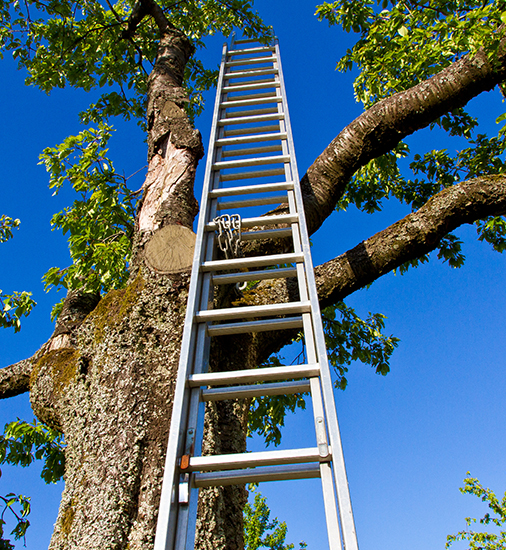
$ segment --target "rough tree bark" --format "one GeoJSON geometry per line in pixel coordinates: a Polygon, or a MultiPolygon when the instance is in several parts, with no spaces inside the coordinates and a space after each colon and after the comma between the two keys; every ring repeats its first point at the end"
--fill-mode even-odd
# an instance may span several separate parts
{"type": "MultiPolygon", "coordinates": [[[[138,214],[130,283],[125,290],[112,291],[102,298],[77,292],[69,294],[53,335],[33,357],[0,370],[0,397],[6,398],[29,390],[33,409],[40,420],[63,431],[67,445],[65,488],[50,548],[56,550],[152,549],[189,278],[188,269],[164,275],[147,266],[143,252],[154,235],[169,224],[191,228],[198,207],[192,193],[195,168],[203,153],[200,135],[191,125],[183,109],[187,99],[182,86],[183,70],[193,49],[189,40],[168,24],[154,2],[146,1],[124,35],[132,34],[144,15],[156,19],[161,35],[158,57],[150,78],[148,96],[148,125],[149,169],[138,214]]],[[[421,85],[385,100],[351,123],[331,144],[302,179],[311,233],[315,231],[332,211],[351,176],[360,166],[394,146],[399,140],[504,79],[504,58],[492,66],[478,55],[473,60],[463,59],[421,85]]],[[[503,214],[506,209],[506,179],[502,177],[478,178],[442,192],[418,211],[316,270],[322,305],[335,302],[394,268],[434,248],[442,237],[455,227],[491,215],[503,214]]],[[[199,548],[218,550],[243,549],[241,526],[245,491],[241,487],[206,491],[200,505],[199,548]]],[[[223,338],[213,348],[212,363],[222,371],[256,365],[285,343],[282,335],[262,334],[223,338]]],[[[245,449],[243,403],[226,402],[209,408],[205,446],[206,452],[237,452],[245,449]]],[[[278,301],[291,292],[290,280],[262,283],[278,301]]],[[[273,243],[259,244],[254,254],[269,250],[273,243]]],[[[261,292],[251,300],[262,301],[261,292]]]]}

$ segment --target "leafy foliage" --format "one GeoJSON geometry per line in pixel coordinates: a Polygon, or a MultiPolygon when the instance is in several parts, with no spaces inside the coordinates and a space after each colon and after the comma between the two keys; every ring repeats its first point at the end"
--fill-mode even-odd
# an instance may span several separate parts
{"type": "MultiPolygon", "coordinates": [[[[468,471],[467,476],[464,480],[464,486],[459,490],[464,494],[468,494],[475,495],[488,505],[490,512],[488,512],[479,520],[470,517],[466,518],[466,523],[468,527],[477,523],[484,526],[493,526],[499,528],[503,527],[506,522],[506,492],[503,498],[499,500],[493,491],[488,488],[484,488],[477,479],[471,477],[468,471]]],[[[454,535],[448,535],[445,547],[448,549],[455,541],[467,541],[469,550],[504,550],[506,547],[506,530],[500,529],[498,533],[494,533],[478,531],[466,530],[461,531],[454,535]]]]}
{"type": "Polygon", "coordinates": [[[56,430],[49,428],[38,422],[28,423],[19,419],[6,425],[4,430],[4,434],[0,436],[0,464],[6,463],[25,467],[29,465],[35,460],[44,460],[41,476],[46,483],[55,483],[62,478],[64,471],[64,451],[62,434],[56,430]]]}
{"type": "MultiPolygon", "coordinates": [[[[128,275],[127,270],[133,236],[136,194],[128,188],[126,178],[115,171],[112,161],[107,158],[107,144],[113,130],[108,125],[100,124],[98,129],[89,128],[76,136],[70,136],[55,148],[46,148],[40,158],[50,175],[50,186],[56,194],[67,181],[79,197],[72,206],[54,215],[51,221],[53,229],[60,229],[69,236],[68,241],[72,264],[65,268],[53,267],[43,277],[46,290],[51,287],[62,287],[71,290],[79,288],[91,292],[106,292],[113,288],[120,288],[126,284],[128,275]]],[[[57,315],[61,307],[61,301],[53,311],[53,316],[57,315]]]]}
{"type": "MultiPolygon", "coordinates": [[[[326,19],[331,25],[340,25],[345,31],[359,33],[359,41],[337,62],[337,69],[345,71],[355,66],[360,70],[354,84],[355,97],[367,108],[391,95],[408,89],[432,76],[465,55],[473,55],[479,50],[485,51],[491,58],[496,54],[505,31],[506,12],[503,1],[453,0],[429,0],[420,2],[412,0],[366,0],[365,2],[339,0],[320,4],[316,12],[320,20],[326,19]]],[[[448,134],[448,141],[454,138],[456,153],[451,155],[448,149],[430,151],[412,156],[409,145],[403,142],[386,154],[373,160],[357,172],[338,207],[345,210],[350,203],[369,214],[382,209],[384,200],[394,198],[409,205],[416,210],[442,189],[481,175],[504,174],[506,170],[504,155],[506,145],[504,131],[499,131],[497,136],[477,135],[478,121],[461,107],[445,114],[431,125],[448,134]],[[408,169],[413,173],[413,177],[407,177],[408,169]]],[[[501,253],[505,248],[506,220],[502,217],[476,223],[480,240],[488,242],[501,253]]],[[[439,246],[438,257],[446,261],[453,267],[460,267],[464,261],[457,238],[449,235],[439,246]]],[[[423,259],[409,263],[417,266],[423,259]]],[[[504,114],[497,122],[505,120],[504,114]]]]}
{"type": "MultiPolygon", "coordinates": [[[[244,534],[245,550],[257,550],[262,548],[273,550],[294,550],[294,544],[285,544],[287,529],[286,522],[279,522],[277,517],[270,521],[270,511],[266,503],[266,499],[259,493],[256,492],[253,505],[247,503],[244,512],[244,534]]],[[[299,550],[307,548],[306,542],[299,542],[299,550]]]]}
{"type": "MultiPolygon", "coordinates": [[[[21,292],[15,291],[11,294],[5,294],[0,288],[0,328],[14,328],[14,332],[19,332],[21,328],[21,317],[29,315],[36,303],[31,297],[32,293],[24,291],[21,292]]],[[[5,242],[13,237],[12,229],[20,227],[20,219],[13,219],[3,214],[0,218],[0,243],[5,242]]]]}
{"type": "MultiPolygon", "coordinates": [[[[56,430],[48,428],[34,420],[32,424],[19,420],[5,425],[4,434],[0,436],[0,464],[9,464],[27,466],[37,459],[44,460],[41,476],[46,483],[54,483],[62,479],[64,467],[63,435],[56,430]]],[[[15,516],[16,524],[11,533],[17,539],[24,538],[30,523],[27,517],[30,512],[30,497],[10,493],[0,497],[4,507],[0,517],[0,550],[11,550],[15,547],[8,540],[3,538],[3,527],[5,523],[4,516],[8,510],[15,516]]]]}
{"type": "MultiPolygon", "coordinates": [[[[99,89],[106,90],[80,116],[85,124],[102,122],[119,115],[128,120],[132,118],[143,124],[145,117],[145,99],[149,74],[155,61],[159,31],[153,17],[146,18],[133,30],[128,26],[136,3],[119,1],[103,5],[98,0],[64,0],[13,2],[0,0],[0,15],[2,22],[0,33],[0,52],[9,51],[29,73],[27,84],[34,84],[46,92],[68,85],[88,91],[99,89]]],[[[192,39],[196,47],[204,47],[204,37],[220,32],[228,36],[235,27],[242,28],[248,36],[270,35],[270,31],[252,9],[250,2],[245,0],[192,0],[181,2],[163,0],[158,3],[169,23],[192,39]]],[[[191,110],[200,111],[202,99],[201,93],[215,82],[216,74],[213,69],[205,69],[198,61],[189,64],[186,74],[187,88],[191,91],[191,110]]]]}

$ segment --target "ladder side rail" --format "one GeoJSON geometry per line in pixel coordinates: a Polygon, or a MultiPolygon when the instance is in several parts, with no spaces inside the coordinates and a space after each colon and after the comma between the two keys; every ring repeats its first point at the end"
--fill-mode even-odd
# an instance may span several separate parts
{"type": "MultiPolygon", "coordinates": [[[[342,447],[333,392],[333,388],[327,356],[322,323],[310,250],[310,246],[300,185],[295,185],[295,192],[300,219],[300,226],[303,250],[307,250],[305,266],[311,302],[313,306],[313,316],[317,349],[321,370],[320,374],[327,418],[330,442],[333,452],[333,468],[336,485],[343,538],[345,550],[358,550],[358,544],[354,522],[342,447]]],[[[296,164],[293,138],[290,123],[287,101],[279,50],[279,44],[276,39],[275,44],[276,55],[279,65],[279,76],[288,137],[288,144],[293,160],[293,181],[300,181],[296,164]]]]}
{"type": "MultiPolygon", "coordinates": [[[[336,498],[331,465],[321,460],[329,457],[330,453],[325,424],[325,411],[322,399],[320,378],[318,376],[309,378],[316,437],[320,458],[320,471],[329,545],[330,550],[342,550],[341,539],[339,528],[338,510],[336,504],[336,498]]],[[[288,202],[290,214],[302,209],[302,204],[297,205],[295,190],[300,187],[297,171],[294,149],[289,147],[289,140],[291,133],[288,113],[286,113],[281,125],[282,131],[287,132],[287,139],[282,141],[283,154],[290,154],[290,162],[285,164],[285,171],[286,179],[294,182],[294,189],[288,191],[288,202]]],[[[312,314],[303,314],[303,329],[308,363],[318,363],[318,357],[314,327],[312,318],[320,314],[319,308],[311,307],[312,314]]],[[[303,252],[302,237],[305,227],[305,219],[299,216],[299,223],[292,223],[293,242],[295,253],[303,252]]],[[[299,297],[300,301],[309,299],[309,292],[304,264],[297,264],[297,275],[299,290],[299,297]]],[[[310,256],[307,247],[304,251],[304,261],[306,265],[310,256]]],[[[283,101],[285,101],[285,92],[282,82],[280,90],[283,101]]],[[[279,66],[279,75],[282,80],[282,70],[279,66]]],[[[280,109],[286,106],[286,101],[284,105],[280,105],[280,109]]]]}
{"type": "MultiPolygon", "coordinates": [[[[200,284],[199,271],[202,260],[202,245],[205,233],[205,211],[203,207],[202,214],[199,218],[189,291],[176,385],[173,403],[168,445],[167,450],[154,546],[154,550],[173,550],[178,507],[178,492],[175,487],[177,478],[177,458],[184,443],[180,437],[183,420],[188,404],[189,392],[186,382],[189,372],[190,365],[188,361],[191,354],[191,347],[196,335],[193,326],[193,321],[197,304],[196,300],[200,284]]],[[[218,126],[219,110],[219,103],[227,53],[227,43],[223,47],[219,78],[211,131],[210,141],[214,142],[218,126]]],[[[208,155],[206,167],[202,197],[204,203],[208,194],[212,171],[213,155],[208,155]]]]}

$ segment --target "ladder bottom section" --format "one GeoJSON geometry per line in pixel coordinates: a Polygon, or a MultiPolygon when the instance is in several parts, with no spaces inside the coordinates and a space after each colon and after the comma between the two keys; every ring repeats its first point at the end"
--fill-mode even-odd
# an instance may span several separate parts
{"type": "Polygon", "coordinates": [[[193,485],[198,488],[216,486],[222,486],[238,484],[255,483],[270,481],[275,481],[316,478],[320,477],[320,463],[310,463],[308,464],[297,464],[268,467],[261,467],[243,470],[238,470],[200,473],[194,475],[193,485]]]}

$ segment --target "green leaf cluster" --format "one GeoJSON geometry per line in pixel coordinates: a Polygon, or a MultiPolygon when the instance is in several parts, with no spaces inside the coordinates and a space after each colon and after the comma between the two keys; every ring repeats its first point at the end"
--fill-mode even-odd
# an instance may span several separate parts
{"type": "Polygon", "coordinates": [[[10,511],[14,516],[16,520],[16,524],[11,533],[16,539],[25,538],[26,532],[30,524],[29,520],[27,518],[30,512],[30,499],[22,495],[15,495],[14,493],[10,493],[4,496],[0,496],[0,500],[3,504],[3,509],[0,518],[0,550],[13,550],[14,546],[11,544],[10,540],[4,539],[4,526],[6,522],[4,518],[7,511],[10,511]],[[20,510],[16,511],[17,507],[20,510]]]}
{"type": "Polygon", "coordinates": [[[464,479],[464,486],[459,490],[464,494],[475,495],[488,505],[489,511],[479,520],[470,517],[466,518],[466,523],[469,528],[474,524],[478,523],[483,526],[491,526],[499,529],[498,533],[468,530],[463,530],[453,535],[448,535],[445,547],[448,549],[455,541],[465,541],[468,545],[469,550],[504,550],[506,547],[506,531],[503,529],[506,522],[506,492],[501,501],[490,488],[484,488],[476,478],[471,478],[468,471],[468,477],[464,479]]]}
{"type": "MultiPolygon", "coordinates": [[[[107,144],[113,130],[109,126],[101,123],[97,129],[90,128],[75,136],[69,136],[59,146],[44,149],[41,159],[50,175],[50,186],[56,194],[67,183],[79,195],[71,206],[54,215],[51,221],[53,229],[61,229],[68,237],[69,248],[72,264],[67,268],[52,267],[43,277],[46,290],[52,287],[62,287],[71,290],[79,288],[89,292],[106,292],[113,288],[120,288],[126,284],[134,228],[135,206],[137,195],[128,188],[126,178],[115,171],[112,161],[107,156],[107,144]]],[[[58,314],[60,304],[52,314],[58,314]]]]}
{"type": "Polygon", "coordinates": [[[31,423],[19,420],[6,424],[4,434],[0,436],[0,464],[5,463],[25,467],[30,465],[35,460],[44,460],[41,476],[46,483],[55,483],[62,478],[64,471],[64,452],[63,437],[61,433],[40,423],[35,420],[31,423]]]}
{"type": "MultiPolygon", "coordinates": [[[[281,550],[294,550],[294,544],[285,544],[287,532],[287,526],[285,522],[280,522],[277,517],[270,521],[270,511],[267,505],[266,500],[260,493],[256,493],[254,499],[253,505],[247,503],[244,510],[244,536],[245,550],[256,550],[260,549],[281,550]]],[[[307,548],[306,542],[299,542],[299,550],[307,548]]]]}
{"type": "Polygon", "coordinates": [[[385,316],[379,313],[371,314],[364,320],[359,317],[353,308],[349,307],[343,302],[339,302],[335,305],[325,308],[322,312],[322,317],[327,348],[329,362],[337,375],[335,386],[340,389],[345,389],[348,383],[345,375],[348,371],[348,366],[354,361],[359,361],[373,367],[378,374],[385,375],[390,371],[389,359],[400,341],[397,337],[384,335],[382,331],[385,327],[385,316]]]}
{"type": "MultiPolygon", "coordinates": [[[[32,293],[24,291],[20,292],[16,291],[10,294],[6,294],[0,288],[0,328],[14,328],[15,333],[21,331],[21,317],[29,315],[36,303],[31,297],[32,293]]],[[[0,215],[0,243],[5,242],[13,237],[12,229],[19,228],[20,220],[11,218],[5,215],[0,215]]]]}
{"type": "MultiPolygon", "coordinates": [[[[88,91],[103,89],[103,93],[80,116],[85,124],[101,122],[118,115],[128,119],[133,118],[143,124],[145,116],[145,99],[149,76],[157,54],[159,31],[153,18],[147,16],[133,31],[129,27],[129,20],[136,7],[135,3],[122,1],[101,3],[97,0],[28,0],[23,2],[0,0],[0,52],[10,52],[29,73],[27,84],[34,84],[46,92],[68,85],[88,91]]],[[[227,36],[236,28],[241,28],[247,36],[270,36],[270,32],[247,0],[190,0],[183,2],[163,0],[158,3],[170,24],[182,31],[192,40],[197,48],[203,47],[205,37],[220,32],[227,36]]],[[[201,93],[215,82],[215,70],[205,69],[195,61],[186,72],[186,84],[191,94],[190,111],[198,112],[201,107],[201,93]]]]}

